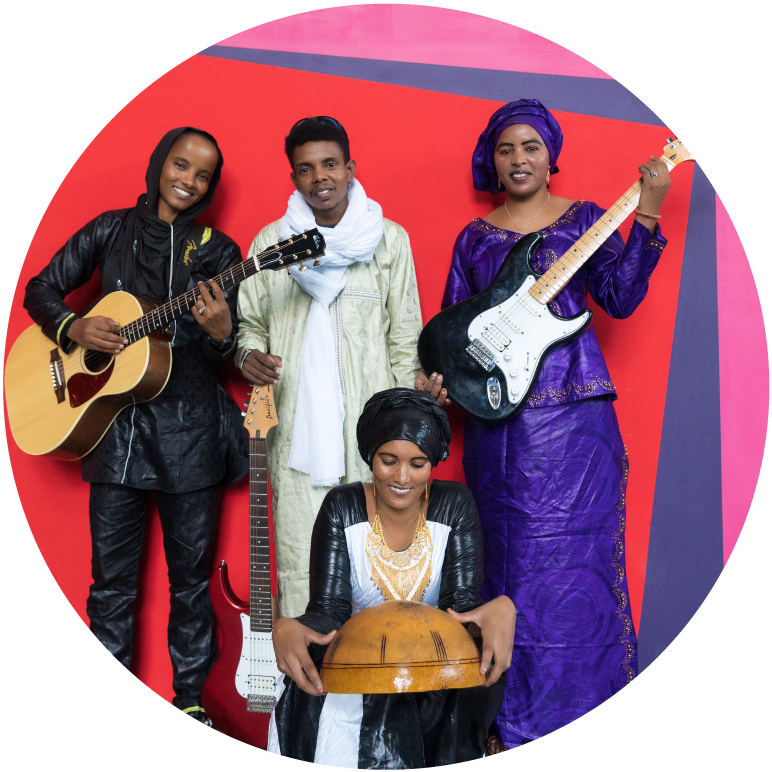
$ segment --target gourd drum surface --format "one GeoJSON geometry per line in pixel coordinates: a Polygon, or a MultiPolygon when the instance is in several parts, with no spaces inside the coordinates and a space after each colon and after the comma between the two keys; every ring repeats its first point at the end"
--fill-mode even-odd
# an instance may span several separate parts
{"type": "Polygon", "coordinates": [[[342,626],[327,649],[322,665],[320,675],[325,692],[361,694],[374,693],[402,693],[473,687],[485,684],[485,678],[480,673],[480,656],[473,640],[465,628],[445,612],[426,604],[404,601],[387,601],[358,612],[342,626]]]}

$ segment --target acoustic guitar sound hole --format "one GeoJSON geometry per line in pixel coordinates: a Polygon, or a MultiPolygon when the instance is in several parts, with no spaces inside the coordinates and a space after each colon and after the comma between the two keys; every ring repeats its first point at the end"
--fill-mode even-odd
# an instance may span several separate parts
{"type": "Polygon", "coordinates": [[[114,355],[107,353],[99,352],[91,350],[84,352],[83,359],[84,370],[93,374],[96,374],[101,372],[111,364],[114,355]]]}

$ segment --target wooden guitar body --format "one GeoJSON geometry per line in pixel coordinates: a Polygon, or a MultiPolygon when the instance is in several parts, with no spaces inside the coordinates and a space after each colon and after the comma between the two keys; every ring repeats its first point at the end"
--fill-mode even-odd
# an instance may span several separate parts
{"type": "Polygon", "coordinates": [[[247,699],[240,694],[236,687],[235,678],[241,661],[244,638],[242,616],[249,616],[250,604],[241,600],[233,593],[228,577],[227,567],[224,560],[216,569],[210,581],[210,597],[222,640],[217,660],[205,682],[202,692],[202,703],[217,729],[234,738],[258,748],[266,749],[270,713],[247,711],[247,699]]]}
{"type": "MultiPolygon", "coordinates": [[[[96,446],[120,411],[131,404],[152,399],[162,391],[171,372],[172,354],[169,342],[161,331],[157,330],[128,346],[117,355],[103,354],[76,346],[72,353],[66,355],[44,334],[39,326],[33,325],[22,333],[9,352],[5,372],[6,407],[13,436],[22,451],[34,455],[46,454],[69,460],[75,460],[85,455],[96,446]]],[[[85,316],[109,316],[123,327],[155,308],[154,303],[123,292],[114,292],[102,298],[85,316]]]]}

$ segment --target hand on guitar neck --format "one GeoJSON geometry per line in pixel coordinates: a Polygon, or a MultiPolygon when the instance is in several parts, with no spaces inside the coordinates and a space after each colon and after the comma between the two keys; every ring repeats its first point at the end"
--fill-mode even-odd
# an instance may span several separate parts
{"type": "Polygon", "coordinates": [[[643,224],[653,235],[656,231],[658,217],[645,216],[649,214],[658,215],[661,207],[671,183],[670,175],[667,165],[661,158],[650,156],[650,160],[638,167],[641,174],[641,191],[638,210],[647,214],[636,214],[635,219],[643,224]]]}
{"type": "MultiPolygon", "coordinates": [[[[214,343],[219,343],[232,334],[232,322],[229,308],[223,292],[217,282],[211,281],[211,289],[203,282],[197,282],[200,296],[189,312],[214,343]]],[[[67,337],[84,348],[105,353],[118,353],[129,343],[128,339],[115,334],[121,326],[111,318],[103,316],[91,316],[77,319],[73,321],[67,333],[67,337]]]]}
{"type": "Polygon", "coordinates": [[[276,384],[282,376],[278,372],[278,368],[282,366],[282,361],[281,357],[264,353],[257,349],[253,349],[245,358],[242,367],[242,375],[249,382],[256,386],[271,385],[276,384]]]}
{"type": "Polygon", "coordinates": [[[222,289],[216,281],[212,281],[207,284],[199,280],[198,287],[200,294],[199,298],[191,309],[194,318],[214,343],[219,343],[231,336],[233,327],[229,308],[222,289]]]}

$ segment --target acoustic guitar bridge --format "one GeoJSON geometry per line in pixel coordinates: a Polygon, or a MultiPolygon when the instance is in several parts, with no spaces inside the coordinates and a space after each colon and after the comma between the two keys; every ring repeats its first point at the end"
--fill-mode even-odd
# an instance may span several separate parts
{"type": "Polygon", "coordinates": [[[62,403],[65,399],[65,387],[64,366],[58,347],[51,351],[50,362],[50,367],[53,387],[57,399],[57,403],[62,403]]]}

